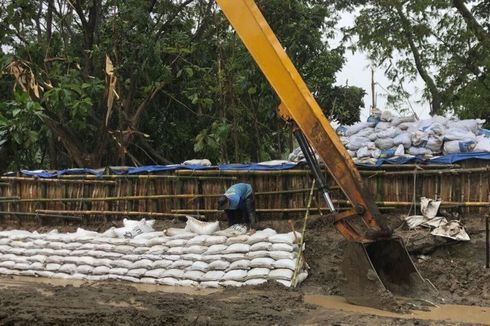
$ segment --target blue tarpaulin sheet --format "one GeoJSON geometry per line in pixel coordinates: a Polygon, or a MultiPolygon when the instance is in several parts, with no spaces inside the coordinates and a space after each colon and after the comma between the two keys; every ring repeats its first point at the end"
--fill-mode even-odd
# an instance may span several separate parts
{"type": "MultiPolygon", "coordinates": [[[[146,174],[187,169],[190,170],[214,170],[229,171],[233,170],[252,171],[264,171],[285,170],[294,168],[303,163],[286,162],[288,163],[268,164],[255,163],[245,164],[224,164],[216,166],[188,165],[177,164],[171,165],[152,165],[137,167],[108,167],[110,173],[121,175],[127,174],[131,175],[146,174]]],[[[452,164],[466,160],[474,159],[481,160],[490,160],[490,153],[486,152],[471,152],[469,153],[459,153],[442,156],[431,159],[426,159],[422,156],[388,158],[378,159],[375,165],[367,164],[358,164],[358,166],[373,168],[377,168],[384,164],[407,164],[411,163],[430,164],[452,164]]],[[[103,176],[105,169],[74,168],[76,169],[52,170],[21,170],[21,175],[25,176],[45,178],[54,178],[64,175],[90,175],[103,176]]]]}

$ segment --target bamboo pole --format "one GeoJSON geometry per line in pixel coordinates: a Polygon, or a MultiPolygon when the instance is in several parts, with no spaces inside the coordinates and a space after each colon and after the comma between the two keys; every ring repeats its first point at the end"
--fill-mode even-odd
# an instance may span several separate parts
{"type": "MultiPolygon", "coordinates": [[[[198,213],[207,214],[212,214],[222,212],[221,210],[213,209],[174,209],[170,211],[173,213],[186,214],[198,213]]],[[[292,212],[290,213],[297,212],[305,212],[308,208],[274,208],[272,209],[255,209],[259,213],[275,213],[292,212]]],[[[391,210],[395,207],[380,207],[380,209],[385,210],[391,210]]],[[[341,207],[337,209],[339,210],[352,209],[349,207],[341,207]]],[[[323,207],[324,211],[329,209],[327,207],[323,207]]]]}
{"type": "MultiPolygon", "coordinates": [[[[175,171],[175,174],[180,176],[181,175],[188,176],[186,175],[207,176],[211,175],[222,176],[244,175],[251,176],[271,176],[294,175],[311,175],[311,171],[307,169],[290,169],[292,170],[268,171],[246,170],[205,170],[197,171],[183,170],[179,170],[175,171]]],[[[369,170],[360,171],[361,175],[376,175],[387,171],[369,170]]],[[[323,169],[324,174],[329,172],[325,169],[323,169]]]]}
{"type": "Polygon", "coordinates": [[[10,186],[10,183],[9,182],[0,182],[0,186],[8,186],[6,187],[10,186]]]}
{"type": "Polygon", "coordinates": [[[443,170],[445,169],[439,170],[420,170],[406,171],[402,171],[384,172],[383,174],[387,176],[394,175],[398,176],[401,175],[412,175],[415,173],[419,175],[428,175],[459,174],[471,173],[486,172],[490,172],[490,166],[485,167],[471,168],[449,169],[443,170]]]}
{"type": "Polygon", "coordinates": [[[42,213],[24,212],[4,211],[0,211],[0,215],[20,215],[24,216],[43,217],[54,217],[68,219],[79,220],[83,220],[79,217],[65,215],[53,214],[42,213]]]}
{"type": "MultiPolygon", "coordinates": [[[[304,238],[306,229],[307,222],[309,215],[311,205],[315,186],[315,179],[313,179],[307,205],[307,207],[304,218],[304,222],[301,235],[301,239],[299,245],[299,251],[294,272],[292,279],[292,286],[296,288],[297,282],[297,276],[302,265],[304,259],[303,254],[303,250],[302,250],[304,242],[304,238]]],[[[293,230],[293,234],[296,236],[294,229],[293,230]]]]}
{"type": "MultiPolygon", "coordinates": [[[[108,216],[112,215],[117,216],[135,216],[156,217],[184,217],[190,214],[182,214],[166,213],[154,212],[122,211],[89,211],[67,210],[46,210],[40,209],[35,211],[36,213],[45,214],[57,214],[80,215],[95,215],[108,216]]],[[[205,217],[202,215],[192,215],[195,217],[200,217],[198,218],[205,217]]]]}
{"type": "MultiPolygon", "coordinates": [[[[154,174],[152,175],[103,175],[99,176],[93,175],[73,175],[59,176],[58,179],[78,179],[82,180],[87,179],[91,180],[92,179],[189,179],[212,180],[237,180],[237,177],[214,177],[194,175],[164,175],[154,174]]],[[[190,172],[194,171],[188,170],[190,172]]]]}
{"type": "MultiPolygon", "coordinates": [[[[71,198],[33,198],[21,199],[18,197],[0,197],[0,203],[17,203],[40,202],[97,202],[104,201],[102,202],[130,200],[152,200],[165,199],[210,198],[217,198],[223,195],[222,193],[218,194],[187,194],[157,195],[135,196],[104,197],[83,197],[79,198],[75,197],[71,198]]],[[[310,190],[306,188],[304,189],[283,190],[277,191],[271,191],[257,192],[254,194],[258,196],[267,195],[293,193],[304,193],[310,190]]],[[[339,187],[333,187],[329,189],[336,189],[339,187]]]]}

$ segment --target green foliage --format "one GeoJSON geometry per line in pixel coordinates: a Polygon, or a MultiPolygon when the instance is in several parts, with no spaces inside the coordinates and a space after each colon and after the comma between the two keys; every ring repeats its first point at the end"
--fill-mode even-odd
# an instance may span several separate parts
{"type": "MultiPolygon", "coordinates": [[[[200,1],[89,0],[57,1],[18,1],[8,0],[0,4],[0,41],[8,55],[0,53],[2,69],[15,59],[26,63],[42,90],[39,99],[31,99],[25,94],[18,100],[12,92],[15,82],[12,76],[4,74],[0,80],[0,100],[7,138],[18,147],[30,147],[25,162],[16,162],[11,166],[20,167],[31,163],[57,168],[68,166],[102,166],[112,164],[140,164],[178,162],[197,156],[208,157],[212,162],[256,161],[279,157],[289,151],[289,128],[275,115],[279,100],[214,2],[200,1]],[[112,61],[117,82],[114,91],[107,90],[105,71],[106,54],[112,61]],[[107,92],[114,94],[114,103],[111,110],[107,110],[107,92]],[[32,114],[34,105],[39,114],[32,114]]],[[[358,119],[364,91],[350,87],[334,87],[335,75],[344,63],[343,48],[329,49],[325,39],[333,36],[334,26],[338,18],[331,6],[312,0],[268,0],[257,2],[265,16],[327,115],[344,123],[351,123],[358,119]]]]}
{"type": "Polygon", "coordinates": [[[419,0],[413,1],[388,0],[366,1],[349,1],[339,0],[336,5],[343,9],[356,10],[355,26],[346,30],[346,38],[352,41],[354,50],[364,50],[377,66],[384,69],[387,75],[393,82],[389,89],[394,93],[389,98],[392,105],[399,106],[401,98],[405,97],[406,93],[403,85],[413,81],[420,76],[426,85],[424,97],[431,105],[431,113],[441,114],[448,110],[457,113],[462,117],[489,117],[490,85],[488,74],[490,67],[490,33],[488,23],[488,1],[472,1],[471,6],[463,1],[440,0],[436,1],[419,0]],[[468,8],[469,15],[465,16],[456,3],[460,3],[468,8]]]}

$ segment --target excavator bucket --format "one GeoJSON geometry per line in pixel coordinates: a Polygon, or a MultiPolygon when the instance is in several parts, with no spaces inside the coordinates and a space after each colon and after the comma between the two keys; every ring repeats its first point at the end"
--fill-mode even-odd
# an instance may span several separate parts
{"type": "MultiPolygon", "coordinates": [[[[429,299],[434,292],[433,286],[422,277],[413,263],[401,238],[393,238],[385,240],[380,240],[368,243],[356,242],[349,242],[345,248],[342,268],[345,278],[344,295],[350,303],[386,310],[399,310],[402,304],[413,299],[419,302],[424,299],[429,299]]],[[[412,307],[418,304],[413,300],[412,307]]]]}

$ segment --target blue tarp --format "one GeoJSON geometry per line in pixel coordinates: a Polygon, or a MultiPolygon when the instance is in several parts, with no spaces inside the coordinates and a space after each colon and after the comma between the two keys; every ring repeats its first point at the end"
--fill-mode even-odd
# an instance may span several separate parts
{"type": "MultiPolygon", "coordinates": [[[[146,174],[187,169],[190,170],[213,170],[228,171],[232,170],[253,171],[264,171],[285,170],[294,168],[303,163],[299,163],[287,162],[289,163],[267,164],[256,163],[246,164],[224,164],[216,166],[186,165],[179,164],[169,165],[152,165],[137,167],[109,167],[108,170],[113,174],[123,175],[127,174],[131,175],[146,174]]],[[[410,157],[402,157],[378,159],[375,165],[367,164],[358,164],[358,166],[373,168],[377,168],[384,164],[406,164],[410,163],[431,164],[451,164],[466,160],[474,159],[481,160],[490,160],[490,153],[486,152],[472,152],[468,153],[461,153],[442,156],[431,159],[426,159],[422,156],[410,157]]],[[[57,171],[53,170],[21,170],[21,175],[25,176],[45,178],[53,178],[64,175],[74,174],[83,175],[90,175],[103,176],[105,169],[74,168],[76,169],[66,169],[57,171]]]]}

